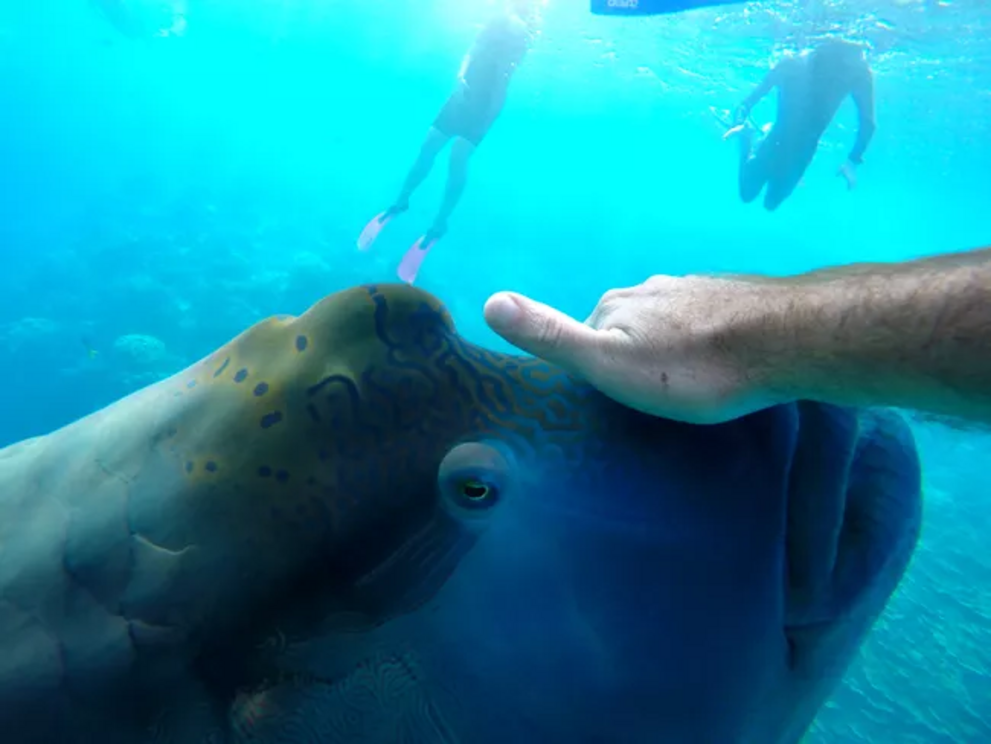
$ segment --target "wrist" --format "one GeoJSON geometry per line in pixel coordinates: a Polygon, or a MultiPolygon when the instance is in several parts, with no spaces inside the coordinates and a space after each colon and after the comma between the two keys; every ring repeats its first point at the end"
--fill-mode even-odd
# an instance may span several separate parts
{"type": "Polygon", "coordinates": [[[792,402],[809,396],[808,384],[808,349],[815,346],[808,335],[815,325],[811,318],[822,314],[821,304],[807,288],[790,286],[785,279],[762,279],[754,288],[751,311],[738,314],[734,320],[737,352],[750,383],[758,396],[773,404],[792,402]]]}
{"type": "Polygon", "coordinates": [[[829,282],[790,283],[786,278],[777,289],[776,301],[765,303],[765,318],[763,322],[768,331],[761,348],[767,359],[766,383],[775,398],[783,402],[802,400],[825,401],[829,397],[829,389],[838,382],[836,378],[839,348],[843,343],[841,308],[837,298],[845,293],[836,286],[830,286],[829,282]]]}
{"type": "Polygon", "coordinates": [[[721,298],[717,308],[713,308],[713,321],[705,340],[706,346],[715,349],[725,358],[746,391],[745,397],[758,407],[791,402],[805,396],[802,373],[797,369],[802,364],[802,354],[799,350],[802,324],[797,322],[800,314],[809,312],[803,305],[810,299],[788,284],[786,279],[760,276],[726,277],[732,284],[731,288],[721,288],[712,294],[721,298]]]}

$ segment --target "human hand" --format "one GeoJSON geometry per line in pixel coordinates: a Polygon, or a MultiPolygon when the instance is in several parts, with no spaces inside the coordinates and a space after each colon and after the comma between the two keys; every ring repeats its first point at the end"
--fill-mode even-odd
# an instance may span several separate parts
{"type": "Polygon", "coordinates": [[[856,185],[857,180],[856,169],[856,164],[848,160],[839,169],[838,174],[846,180],[847,184],[848,190],[852,190],[856,185]]]}
{"type": "Polygon", "coordinates": [[[712,111],[723,124],[726,127],[722,136],[722,140],[727,140],[741,133],[746,127],[747,118],[748,114],[745,108],[741,106],[736,109],[733,113],[731,119],[727,122],[722,116],[717,113],[715,108],[711,107],[712,111]]]}
{"type": "Polygon", "coordinates": [[[514,293],[497,293],[487,301],[484,312],[488,325],[510,343],[585,380],[616,401],[650,414],[693,423],[720,423],[782,401],[782,392],[772,389],[771,348],[765,348],[773,315],[788,300],[771,282],[696,276],[683,277],[655,276],[638,286],[606,292],[584,324],[550,307],[514,293]]]}
{"type": "Polygon", "coordinates": [[[746,124],[738,124],[731,127],[724,132],[722,136],[722,140],[727,140],[741,133],[745,128],[746,124]]]}

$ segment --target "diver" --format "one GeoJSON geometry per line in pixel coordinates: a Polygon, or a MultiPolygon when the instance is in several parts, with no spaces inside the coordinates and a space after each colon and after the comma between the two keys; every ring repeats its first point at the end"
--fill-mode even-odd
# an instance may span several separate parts
{"type": "Polygon", "coordinates": [[[496,120],[504,105],[511,78],[528,51],[536,29],[538,0],[509,0],[504,9],[484,26],[471,49],[463,59],[454,90],[439,112],[422,145],[419,155],[408,174],[394,203],[365,226],[358,240],[358,249],[367,250],[392,218],[408,209],[410,197],[428,175],[438,154],[452,139],[448,176],[443,201],[431,227],[405,254],[398,271],[401,280],[412,284],[427,253],[446,232],[448,220],[460,199],[466,184],[469,160],[496,120]]]}
{"type": "Polygon", "coordinates": [[[859,121],[856,140],[839,172],[846,180],[849,190],[856,185],[856,170],[875,132],[874,95],[873,74],[861,45],[832,37],[811,50],[785,58],[772,68],[761,82],[737,109],[732,126],[723,138],[735,135],[740,137],[739,184],[740,198],[746,203],[752,202],[766,186],[764,205],[769,212],[777,209],[798,185],[817,151],[820,139],[847,95],[851,95],[858,109],[859,121]],[[749,121],[750,112],[757,103],[775,87],[779,90],[776,120],[754,151],[755,128],[749,121]]]}
{"type": "Polygon", "coordinates": [[[843,406],[889,406],[912,409],[954,421],[991,425],[991,248],[893,263],[859,264],[822,269],[790,277],[744,276],[654,276],[638,286],[607,292],[584,323],[531,299],[505,292],[493,295],[485,305],[485,318],[490,327],[510,343],[583,379],[617,401],[647,413],[696,424],[719,423],[780,403],[808,400],[843,406]]]}

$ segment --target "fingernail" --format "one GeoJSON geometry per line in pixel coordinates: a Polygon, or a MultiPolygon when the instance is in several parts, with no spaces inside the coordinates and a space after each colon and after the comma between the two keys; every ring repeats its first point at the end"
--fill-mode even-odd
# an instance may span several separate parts
{"type": "Polygon", "coordinates": [[[495,295],[490,301],[488,316],[489,322],[496,326],[507,327],[514,325],[518,321],[522,314],[522,309],[517,301],[509,294],[503,293],[495,295]]]}

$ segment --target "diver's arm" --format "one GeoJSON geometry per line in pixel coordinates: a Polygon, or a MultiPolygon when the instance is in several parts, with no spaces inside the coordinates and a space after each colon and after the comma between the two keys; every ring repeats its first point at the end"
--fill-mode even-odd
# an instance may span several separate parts
{"type": "Polygon", "coordinates": [[[856,140],[848,156],[848,161],[859,165],[862,161],[863,156],[876,130],[874,86],[874,74],[868,70],[851,92],[858,111],[858,131],[856,140]]]}
{"type": "Polygon", "coordinates": [[[785,288],[786,302],[766,302],[766,307],[778,309],[758,327],[765,340],[752,339],[777,369],[778,393],[787,399],[810,399],[839,404],[913,408],[936,414],[991,423],[991,248],[895,264],[856,264],[769,282],[785,288]]]}
{"type": "Polygon", "coordinates": [[[991,248],[898,264],[855,264],[788,277],[740,276],[654,276],[637,286],[606,292],[585,323],[528,298],[508,293],[495,294],[484,306],[488,325],[512,344],[587,381],[615,400],[645,412],[691,423],[719,423],[780,403],[809,400],[842,405],[903,407],[991,424],[991,248]]]}
{"type": "Polygon", "coordinates": [[[780,68],[783,63],[779,63],[768,72],[763,79],[745,99],[741,103],[736,110],[734,120],[735,125],[741,124],[746,120],[754,106],[777,85],[780,74],[780,68]]]}

